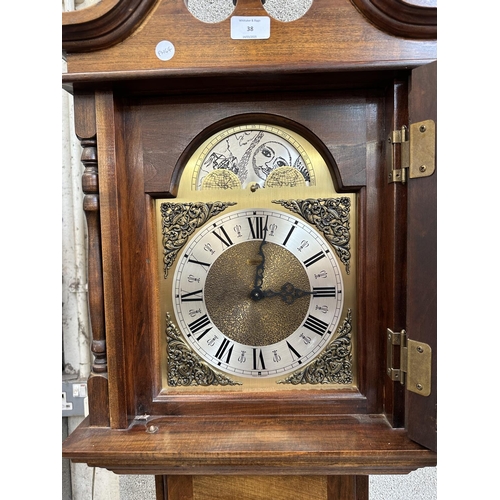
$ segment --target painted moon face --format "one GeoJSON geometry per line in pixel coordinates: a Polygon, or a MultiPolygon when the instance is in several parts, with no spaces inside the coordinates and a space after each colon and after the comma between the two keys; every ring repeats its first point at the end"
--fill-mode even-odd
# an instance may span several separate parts
{"type": "Polygon", "coordinates": [[[239,182],[226,183],[224,189],[245,188],[249,185],[257,184],[263,188],[267,178],[275,169],[287,166],[297,170],[302,178],[305,185],[315,185],[314,171],[310,159],[299,143],[287,132],[283,129],[266,125],[246,125],[224,130],[216,135],[207,143],[196,164],[193,175],[193,186],[198,190],[211,186],[213,182],[205,182],[206,177],[212,177],[214,172],[221,171],[230,172],[239,182]]]}

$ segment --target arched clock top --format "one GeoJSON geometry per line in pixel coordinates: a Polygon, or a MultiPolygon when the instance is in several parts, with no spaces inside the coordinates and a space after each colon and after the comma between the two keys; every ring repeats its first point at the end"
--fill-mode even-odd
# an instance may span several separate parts
{"type": "Polygon", "coordinates": [[[281,116],[266,114],[244,114],[222,120],[199,133],[180,157],[173,173],[170,191],[181,196],[190,192],[217,190],[232,190],[270,188],[319,188],[337,191],[334,186],[340,175],[336,161],[322,141],[306,127],[281,116]]]}

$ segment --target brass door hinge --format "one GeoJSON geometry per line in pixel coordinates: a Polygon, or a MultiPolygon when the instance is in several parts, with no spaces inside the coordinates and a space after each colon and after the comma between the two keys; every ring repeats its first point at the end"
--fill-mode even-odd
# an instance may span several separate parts
{"type": "Polygon", "coordinates": [[[387,331],[387,374],[393,381],[397,381],[406,386],[408,390],[424,396],[429,396],[431,391],[431,371],[432,351],[431,347],[427,344],[409,339],[405,330],[398,332],[394,332],[388,328],[387,331]],[[400,346],[400,368],[394,368],[394,346],[400,346]]]}
{"type": "Polygon", "coordinates": [[[432,120],[426,120],[421,122],[411,124],[410,127],[403,126],[401,130],[396,130],[391,133],[388,139],[390,145],[387,149],[388,163],[390,170],[388,176],[388,183],[399,182],[404,184],[408,178],[417,178],[431,176],[435,170],[436,143],[435,134],[435,122],[432,120]],[[400,146],[399,161],[397,161],[396,146],[400,146]]]}

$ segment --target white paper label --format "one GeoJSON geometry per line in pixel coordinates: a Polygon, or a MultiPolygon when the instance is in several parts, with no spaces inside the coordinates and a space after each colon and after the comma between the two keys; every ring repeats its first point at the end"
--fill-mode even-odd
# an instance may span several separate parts
{"type": "Polygon", "coordinates": [[[247,17],[245,16],[233,16],[231,19],[231,39],[266,39],[270,38],[270,17],[266,16],[247,17]]]}
{"type": "Polygon", "coordinates": [[[169,41],[163,40],[156,45],[155,51],[156,55],[160,60],[165,61],[170,60],[174,56],[175,52],[175,48],[173,44],[169,41]]]}

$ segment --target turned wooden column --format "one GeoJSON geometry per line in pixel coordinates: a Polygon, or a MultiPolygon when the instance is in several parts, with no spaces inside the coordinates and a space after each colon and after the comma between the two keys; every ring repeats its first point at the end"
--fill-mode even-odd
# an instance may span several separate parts
{"type": "Polygon", "coordinates": [[[108,377],[104,312],[104,294],[103,287],[101,237],[99,202],[99,182],[94,99],[92,95],[75,95],[75,124],[76,132],[82,146],[81,160],[85,168],[82,178],[82,188],[84,193],[83,206],[87,221],[88,239],[88,291],[91,331],[92,335],[91,348],[94,359],[88,381],[89,413],[90,425],[103,426],[109,426],[108,395],[108,377]]]}

